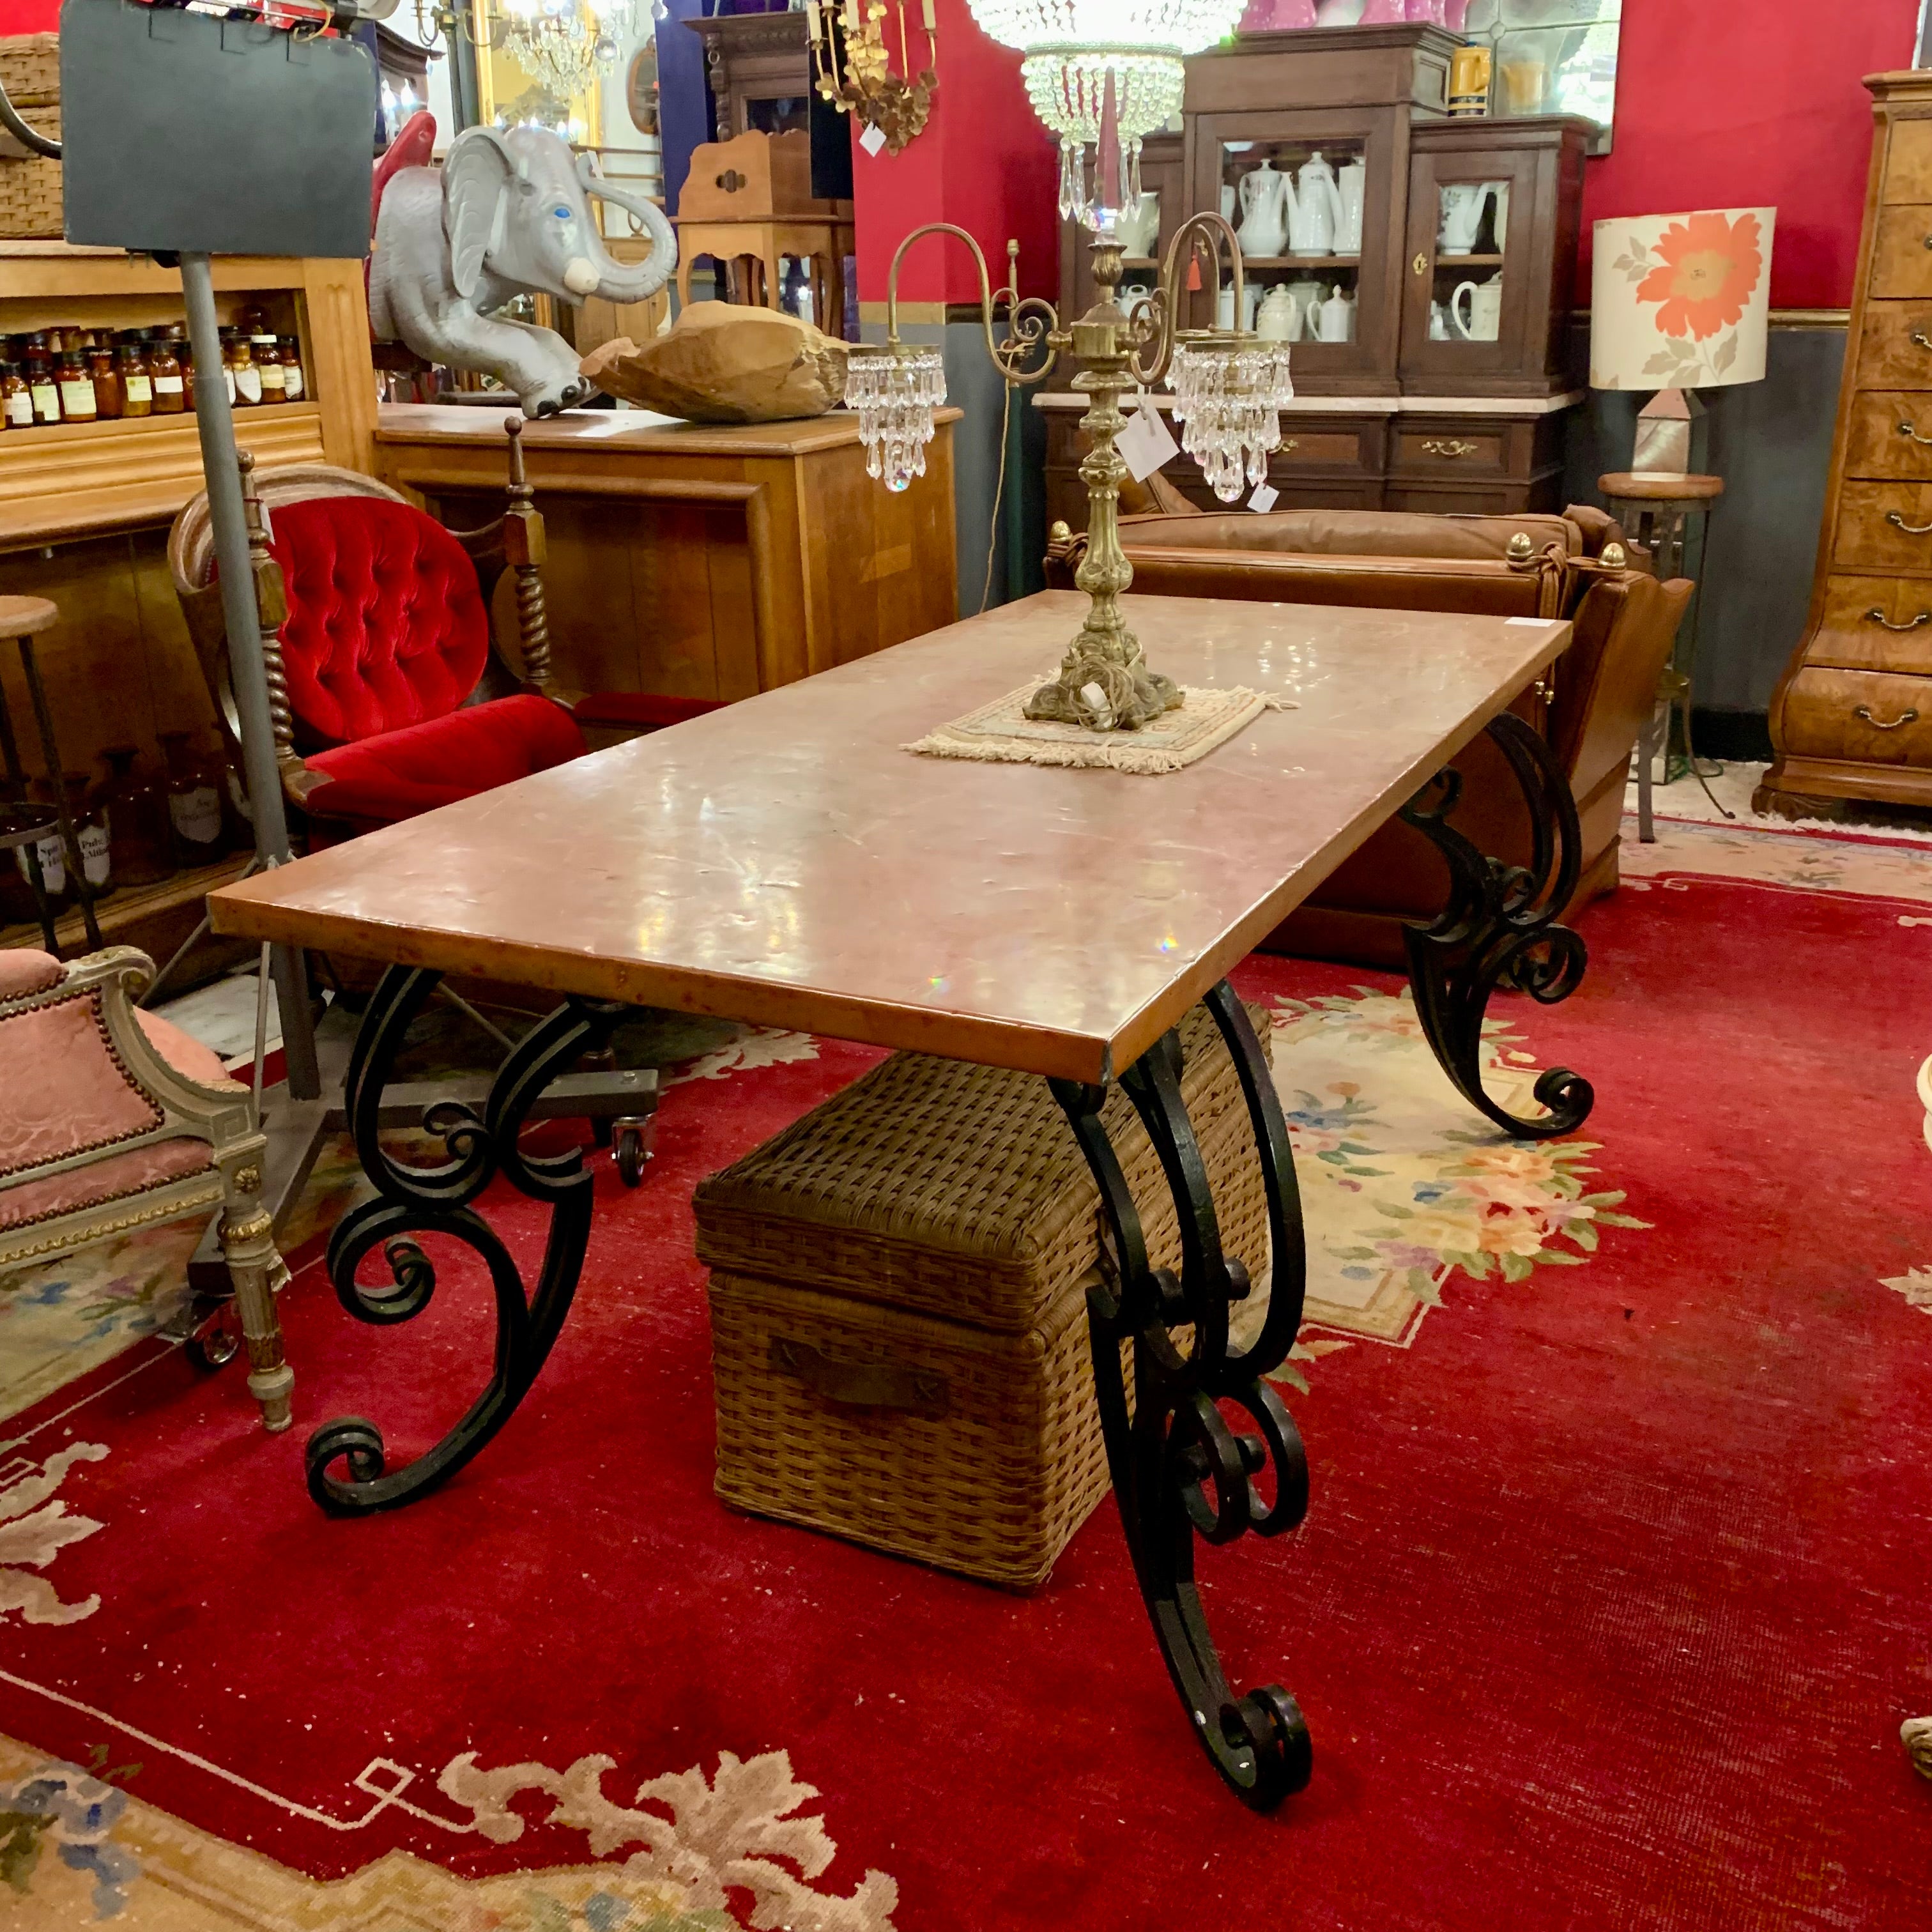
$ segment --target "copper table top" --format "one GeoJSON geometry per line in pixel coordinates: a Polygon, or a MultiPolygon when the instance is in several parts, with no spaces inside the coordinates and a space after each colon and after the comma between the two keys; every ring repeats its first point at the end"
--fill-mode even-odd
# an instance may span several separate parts
{"type": "Polygon", "coordinates": [[[904,744],[1055,667],[1087,600],[1052,591],[218,890],[209,901],[216,931],[647,1005],[716,1015],[1090,1081],[1121,1072],[1562,650],[1570,626],[1558,621],[1140,596],[1124,602],[1150,662],[1186,686],[1248,686],[1292,700],[1192,766],[1160,777],[916,757],[904,744]]]}

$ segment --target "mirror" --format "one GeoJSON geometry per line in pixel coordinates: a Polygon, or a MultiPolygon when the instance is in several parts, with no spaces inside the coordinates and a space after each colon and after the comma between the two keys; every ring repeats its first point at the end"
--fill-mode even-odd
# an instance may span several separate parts
{"type": "Polygon", "coordinates": [[[1622,0],[1470,0],[1462,32],[1471,41],[1490,45],[1492,54],[1490,112],[1499,116],[1563,113],[1582,116],[1598,124],[1599,133],[1590,146],[1592,154],[1607,153],[1611,145],[1622,0]]]}

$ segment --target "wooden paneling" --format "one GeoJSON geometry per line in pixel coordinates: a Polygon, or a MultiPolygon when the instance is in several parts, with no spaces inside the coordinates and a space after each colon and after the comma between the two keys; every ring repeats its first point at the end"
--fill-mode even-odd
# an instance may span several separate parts
{"type": "Polygon", "coordinates": [[[1881,198],[1886,204],[1932,203],[1932,122],[1906,121],[1896,124],[1892,130],[1881,198]]]}

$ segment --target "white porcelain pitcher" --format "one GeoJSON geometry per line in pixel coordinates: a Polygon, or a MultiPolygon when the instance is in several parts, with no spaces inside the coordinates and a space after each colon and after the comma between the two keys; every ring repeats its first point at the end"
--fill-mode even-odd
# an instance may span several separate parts
{"type": "Polygon", "coordinates": [[[1130,257],[1148,258],[1154,255],[1160,229],[1160,196],[1155,191],[1142,192],[1136,206],[1121,211],[1117,219],[1117,230],[1124,254],[1130,257]]]}
{"type": "Polygon", "coordinates": [[[1258,307],[1256,328],[1262,340],[1277,342],[1291,342],[1301,339],[1303,319],[1300,303],[1290,286],[1280,284],[1270,289],[1258,307]]]}
{"type": "Polygon", "coordinates": [[[1466,255],[1472,252],[1480,226],[1489,190],[1484,184],[1457,183],[1444,185],[1441,190],[1442,220],[1438,238],[1438,249],[1444,255],[1466,255]]]}
{"type": "Polygon", "coordinates": [[[1502,285],[1500,275],[1483,282],[1465,281],[1457,285],[1448,303],[1448,316],[1452,333],[1460,338],[1478,341],[1495,341],[1498,337],[1502,285]],[[1464,312],[1466,295],[1468,299],[1466,319],[1464,312]]]}
{"type": "Polygon", "coordinates": [[[1334,170],[1318,150],[1299,170],[1297,188],[1288,200],[1289,247],[1299,256],[1320,256],[1334,252],[1336,235],[1342,218],[1342,204],[1334,170]]]}
{"type": "Polygon", "coordinates": [[[1243,218],[1237,236],[1244,256],[1277,256],[1282,254],[1287,240],[1292,191],[1287,174],[1276,171],[1270,161],[1264,160],[1243,175],[1239,184],[1239,199],[1243,218]]]}
{"type": "Polygon", "coordinates": [[[1362,246],[1366,172],[1366,163],[1359,158],[1346,162],[1338,172],[1339,216],[1336,225],[1335,248],[1337,254],[1359,254],[1362,246]]]}
{"type": "Polygon", "coordinates": [[[1323,342],[1346,343],[1354,338],[1355,307],[1354,301],[1339,288],[1322,304],[1318,314],[1318,339],[1323,342]]]}

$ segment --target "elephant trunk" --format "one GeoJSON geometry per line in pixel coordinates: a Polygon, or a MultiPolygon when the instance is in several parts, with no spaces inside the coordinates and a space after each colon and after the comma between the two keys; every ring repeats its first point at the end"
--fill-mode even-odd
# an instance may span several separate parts
{"type": "Polygon", "coordinates": [[[580,160],[580,179],[587,195],[611,202],[641,223],[652,244],[645,261],[632,266],[617,262],[601,245],[597,250],[599,280],[595,289],[573,292],[596,296],[620,306],[644,301],[663,287],[676,267],[677,244],[675,231],[656,202],[615,188],[606,179],[591,171],[587,156],[580,160]]]}

